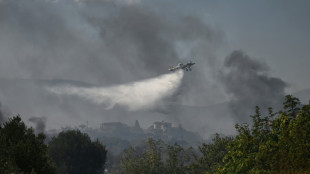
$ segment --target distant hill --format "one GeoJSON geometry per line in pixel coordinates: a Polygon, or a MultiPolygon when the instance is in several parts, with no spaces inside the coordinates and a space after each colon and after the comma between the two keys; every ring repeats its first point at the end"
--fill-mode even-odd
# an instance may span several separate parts
{"type": "Polygon", "coordinates": [[[79,126],[81,131],[87,133],[93,139],[97,139],[107,146],[110,152],[114,155],[121,153],[124,149],[129,147],[130,145],[135,146],[139,145],[143,142],[150,138],[163,140],[165,143],[172,144],[178,143],[186,146],[187,147],[191,146],[195,146],[203,141],[202,137],[197,133],[189,131],[181,127],[181,124],[177,127],[172,126],[172,123],[161,121],[163,122],[155,122],[147,129],[143,129],[136,125],[132,126],[119,122],[110,122],[102,123],[100,128],[96,129],[90,128],[85,127],[87,126],[79,126]]]}

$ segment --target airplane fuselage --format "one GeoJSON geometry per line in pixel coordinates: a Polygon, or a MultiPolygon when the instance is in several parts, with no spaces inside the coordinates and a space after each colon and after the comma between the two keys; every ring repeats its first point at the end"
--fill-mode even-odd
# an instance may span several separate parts
{"type": "Polygon", "coordinates": [[[192,66],[196,63],[191,62],[184,64],[180,63],[176,66],[169,69],[167,70],[172,71],[173,71],[173,72],[177,70],[180,70],[191,71],[191,66],[192,66]]]}

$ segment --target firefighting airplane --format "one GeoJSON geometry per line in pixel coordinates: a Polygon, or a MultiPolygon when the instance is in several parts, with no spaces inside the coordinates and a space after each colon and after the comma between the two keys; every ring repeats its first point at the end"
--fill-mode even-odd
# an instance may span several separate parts
{"type": "Polygon", "coordinates": [[[182,70],[191,71],[191,66],[192,66],[196,63],[194,63],[191,61],[185,64],[181,63],[180,62],[177,66],[173,67],[172,67],[167,70],[172,71],[173,71],[173,72],[177,70],[181,70],[182,68],[182,70]]]}

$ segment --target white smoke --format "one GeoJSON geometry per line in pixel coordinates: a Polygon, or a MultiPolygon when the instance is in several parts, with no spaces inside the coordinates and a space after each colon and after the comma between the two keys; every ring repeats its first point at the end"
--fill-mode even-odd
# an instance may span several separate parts
{"type": "Polygon", "coordinates": [[[66,85],[49,87],[47,88],[49,91],[58,95],[69,95],[78,96],[85,99],[98,104],[102,104],[108,109],[112,109],[116,105],[124,106],[131,111],[137,110],[148,109],[152,108],[160,101],[166,97],[172,96],[176,90],[177,90],[181,83],[184,73],[183,71],[176,71],[178,72],[163,75],[153,78],[131,83],[127,84],[120,85],[108,87],[79,87],[71,85],[66,85]]]}

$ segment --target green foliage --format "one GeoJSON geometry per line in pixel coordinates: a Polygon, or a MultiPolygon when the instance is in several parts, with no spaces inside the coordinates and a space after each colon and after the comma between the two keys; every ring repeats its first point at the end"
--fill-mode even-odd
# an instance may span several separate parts
{"type": "Polygon", "coordinates": [[[104,146],[103,147],[99,141],[92,142],[87,134],[82,133],[77,130],[68,130],[70,131],[61,132],[57,137],[53,137],[48,146],[48,150],[49,154],[53,160],[56,164],[57,168],[57,173],[80,174],[88,173],[89,174],[102,173],[104,169],[104,165],[106,158],[106,154],[107,152],[104,146]]]}
{"type": "Polygon", "coordinates": [[[236,125],[237,134],[235,138],[227,137],[220,137],[217,133],[212,143],[206,144],[202,144],[199,148],[200,155],[193,152],[190,154],[178,145],[169,146],[164,147],[166,154],[163,155],[162,144],[149,139],[148,148],[140,153],[134,148],[128,149],[124,154],[122,161],[122,166],[125,173],[192,173],[196,174],[217,173],[251,173],[255,174],[274,173],[310,173],[310,105],[305,105],[301,108],[300,101],[296,98],[291,96],[287,96],[283,106],[284,110],[274,113],[272,108],[268,108],[268,115],[263,117],[258,106],[256,107],[255,112],[251,117],[253,122],[251,127],[247,124],[236,125]],[[158,164],[156,170],[153,168],[158,164]]]}
{"type": "Polygon", "coordinates": [[[164,173],[164,164],[162,160],[161,156],[163,145],[164,144],[160,141],[156,141],[152,139],[148,139],[145,149],[140,149],[131,147],[125,150],[121,158],[121,165],[124,172],[128,174],[137,174],[135,173],[144,174],[159,174],[164,173]]]}
{"type": "Polygon", "coordinates": [[[208,144],[203,144],[199,149],[202,155],[197,155],[192,148],[186,150],[181,146],[177,144],[171,145],[166,145],[161,141],[156,141],[152,139],[149,139],[144,148],[135,148],[131,147],[125,150],[121,158],[121,166],[124,173],[129,174],[133,174],[137,173],[142,174],[183,174],[192,173],[190,174],[214,173],[217,169],[219,167],[223,165],[222,159],[227,152],[228,151],[227,146],[234,139],[230,137],[226,137],[222,138],[217,133],[212,143],[208,144]]]}
{"type": "Polygon", "coordinates": [[[310,173],[310,104],[302,106],[297,98],[287,95],[283,104],[283,111],[273,112],[273,108],[268,108],[268,112],[267,116],[262,116],[259,106],[255,108],[255,113],[251,116],[252,120],[252,125],[246,124],[236,125],[237,134],[235,138],[229,137],[221,137],[217,134],[210,144],[203,143],[199,148],[198,155],[193,149],[185,150],[180,145],[164,145],[159,141],[149,140],[145,149],[134,148],[130,148],[126,150],[122,157],[122,167],[124,172],[129,174],[140,173],[144,174],[149,173],[157,174],[174,173],[178,173],[182,174],[187,173],[198,174],[219,173],[228,174],[247,173],[251,174],[288,173],[310,173]]]}
{"type": "Polygon", "coordinates": [[[299,108],[300,104],[298,99],[289,95],[287,95],[284,103],[284,110],[277,113],[273,113],[271,108],[269,108],[269,115],[263,118],[262,118],[258,107],[256,107],[255,115],[252,115],[253,125],[251,130],[247,124],[243,125],[236,125],[236,127],[238,134],[230,146],[230,150],[224,158],[225,165],[221,167],[218,173],[310,173],[310,166],[310,106],[308,105],[303,106],[303,108],[299,108]]]}
{"type": "Polygon", "coordinates": [[[219,167],[223,165],[224,164],[222,160],[228,151],[228,145],[233,141],[233,137],[220,137],[220,135],[215,133],[215,137],[213,139],[212,143],[207,144],[203,143],[199,148],[200,153],[201,151],[202,156],[199,158],[198,163],[198,168],[200,168],[200,172],[198,173],[215,173],[219,167]]]}
{"type": "Polygon", "coordinates": [[[300,102],[298,98],[294,97],[291,95],[287,95],[285,98],[285,102],[283,103],[284,105],[285,112],[284,112],[288,117],[293,118],[300,112],[300,108],[297,106],[300,106],[300,102]]]}
{"type": "Polygon", "coordinates": [[[189,161],[188,160],[187,155],[185,151],[182,146],[178,145],[179,144],[175,144],[173,145],[168,145],[167,148],[166,153],[168,157],[167,158],[165,162],[165,172],[171,174],[183,174],[187,173],[187,166],[185,166],[185,162],[189,161]]]}
{"type": "Polygon", "coordinates": [[[161,141],[156,141],[152,139],[148,139],[148,140],[144,148],[140,148],[136,147],[136,148],[131,147],[125,150],[121,158],[121,164],[123,172],[129,174],[137,174],[135,173],[144,174],[182,174],[189,173],[189,168],[186,164],[190,161],[189,156],[187,152],[183,148],[183,147],[177,144],[171,145],[166,145],[161,141]]]}
{"type": "Polygon", "coordinates": [[[14,116],[16,117],[11,118],[0,127],[0,173],[44,173],[49,174],[55,173],[55,169],[52,165],[47,155],[47,147],[44,143],[45,138],[44,134],[40,134],[36,136],[33,129],[27,128],[19,116],[14,116]]]}

